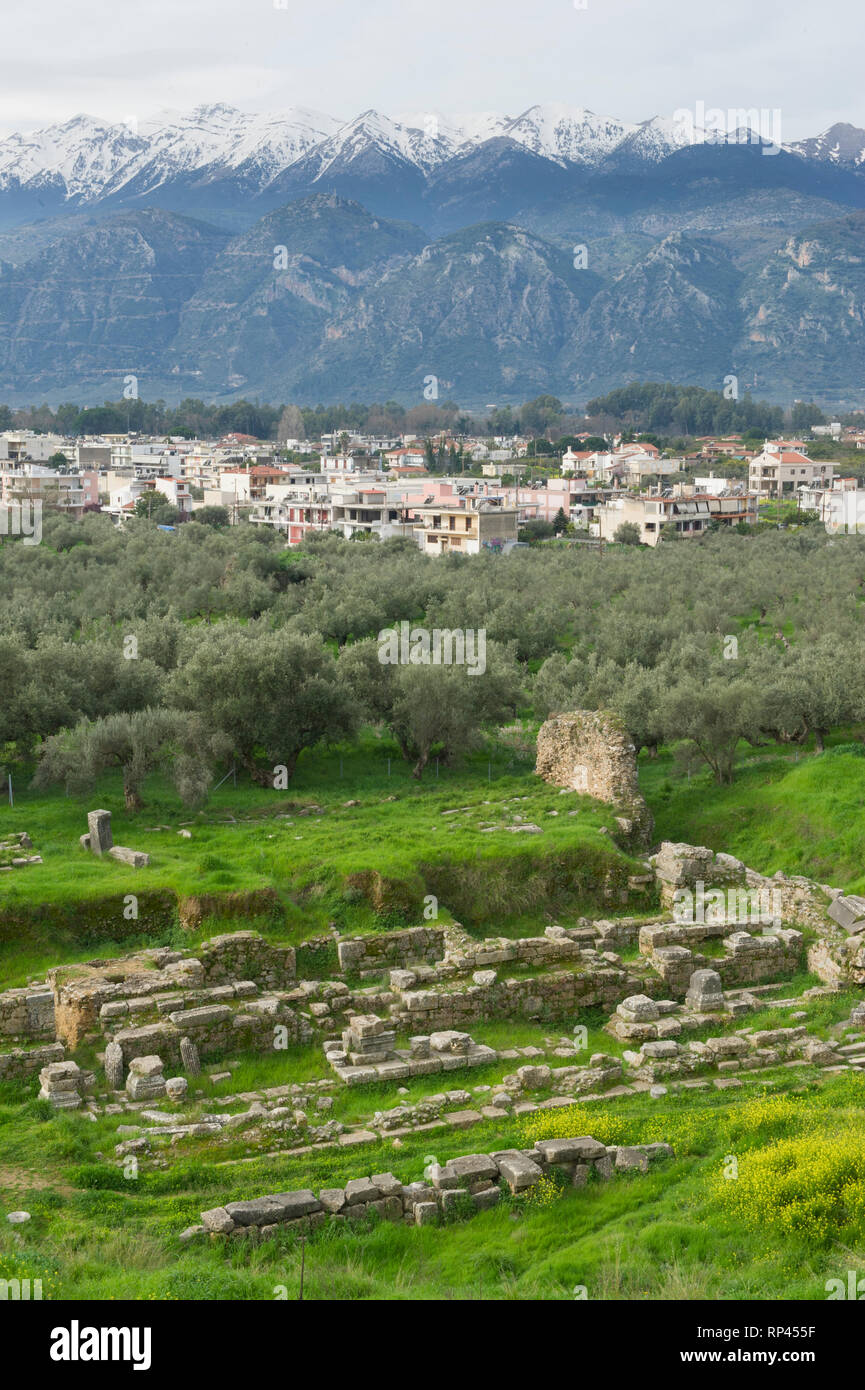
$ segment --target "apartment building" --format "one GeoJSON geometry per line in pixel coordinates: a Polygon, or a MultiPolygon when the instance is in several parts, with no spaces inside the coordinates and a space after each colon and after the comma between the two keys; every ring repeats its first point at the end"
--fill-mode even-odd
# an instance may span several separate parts
{"type": "Polygon", "coordinates": [[[26,460],[45,463],[57,452],[71,453],[66,440],[58,435],[40,434],[26,430],[10,430],[0,434],[0,460],[15,464],[26,460]]]}
{"type": "Polygon", "coordinates": [[[763,498],[779,498],[786,495],[793,497],[799,487],[830,487],[834,474],[834,464],[822,461],[812,461],[808,456],[807,447],[801,440],[787,441],[767,441],[762,452],[752,459],[749,465],[749,489],[763,498]]]}
{"type": "Polygon", "coordinates": [[[191,515],[192,505],[191,495],[184,481],[176,478],[155,476],[155,477],[131,477],[119,488],[109,491],[109,511],[115,518],[133,511],[139,499],[152,494],[162,494],[167,500],[169,504],[177,508],[183,519],[191,515]]]}
{"type": "Polygon", "coordinates": [[[865,534],[865,489],[858,487],[856,478],[835,479],[831,488],[823,489],[814,487],[801,489],[798,494],[799,510],[816,511],[827,532],[835,534],[865,534]]]}
{"type": "Polygon", "coordinates": [[[702,536],[714,522],[728,526],[743,522],[754,524],[757,520],[757,502],[755,497],[746,495],[739,496],[641,497],[624,494],[596,508],[590,530],[604,540],[612,540],[618,527],[625,523],[637,524],[641,543],[653,547],[658,543],[665,525],[672,522],[677,534],[687,539],[702,536]]]}
{"type": "Polygon", "coordinates": [[[477,554],[484,550],[498,550],[517,539],[518,508],[504,505],[500,498],[466,498],[430,506],[422,504],[416,508],[417,523],[414,528],[414,534],[424,554],[439,555],[450,553],[477,554]]]}
{"type": "Polygon", "coordinates": [[[325,479],[320,475],[305,483],[290,482],[272,485],[264,496],[253,505],[245,518],[254,524],[268,526],[282,533],[290,546],[300,544],[309,532],[331,530],[333,522],[333,501],[325,479]]]}
{"type": "Polygon", "coordinates": [[[61,511],[76,519],[82,516],[86,507],[98,505],[99,497],[98,475],[94,469],[77,472],[62,472],[28,460],[14,464],[0,463],[0,502],[7,504],[26,500],[42,502],[43,507],[61,511]]]}

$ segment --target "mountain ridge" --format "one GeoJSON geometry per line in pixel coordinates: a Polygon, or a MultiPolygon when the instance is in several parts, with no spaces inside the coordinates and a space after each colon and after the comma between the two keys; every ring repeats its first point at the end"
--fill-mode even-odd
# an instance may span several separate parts
{"type": "MultiPolygon", "coordinates": [[[[640,123],[629,123],[561,102],[539,103],[514,116],[486,113],[449,117],[434,113],[410,113],[405,124],[370,108],[347,121],[305,108],[291,108],[281,113],[245,113],[222,102],[136,124],[114,124],[81,114],[25,135],[15,132],[0,141],[0,193],[46,190],[76,204],[91,204],[110,197],[146,194],[182,176],[204,183],[233,174],[248,191],[260,192],[291,169],[312,182],[377,150],[387,159],[411,166],[424,175],[491,139],[504,138],[561,168],[639,167],[658,163],[689,142],[683,124],[669,116],[656,116],[640,123]]],[[[784,147],[799,158],[855,169],[865,164],[865,131],[840,123],[817,136],[784,147]]]]}

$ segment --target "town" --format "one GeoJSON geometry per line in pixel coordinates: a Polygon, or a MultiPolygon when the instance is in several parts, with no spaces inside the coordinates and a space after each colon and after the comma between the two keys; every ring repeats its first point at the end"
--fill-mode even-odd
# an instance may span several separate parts
{"type": "MultiPolygon", "coordinates": [[[[235,432],[217,439],[161,438],[134,433],[73,437],[11,429],[0,433],[0,502],[8,508],[34,501],[76,519],[91,511],[104,511],[120,526],[127,518],[145,515],[167,530],[193,519],[228,525],[243,522],[272,529],[294,547],[314,532],[335,532],[346,538],[409,538],[429,555],[503,553],[528,540],[557,535],[584,544],[626,540],[654,547],[665,535],[694,539],[719,526],[752,526],[760,520],[762,503],[784,502],[832,532],[855,533],[865,521],[865,483],[843,475],[843,463],[810,458],[808,439],[766,439],[761,448],[740,436],[696,437],[692,453],[674,456],[648,440],[631,440],[616,432],[602,440],[587,430],[548,454],[530,453],[535,442],[519,436],[417,435],[383,438],[347,430],[311,439],[262,440],[235,432]],[[432,459],[460,460],[460,471],[430,470],[432,459]],[[732,476],[725,476],[725,463],[738,465],[732,476]],[[604,448],[581,448],[588,441],[604,448]]],[[[814,438],[829,436],[848,448],[865,449],[865,428],[814,425],[814,438]]]]}

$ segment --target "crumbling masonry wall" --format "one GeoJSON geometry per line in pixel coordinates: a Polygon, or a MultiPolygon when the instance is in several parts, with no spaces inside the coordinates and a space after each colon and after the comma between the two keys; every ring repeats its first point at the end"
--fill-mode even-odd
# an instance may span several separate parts
{"type": "Polygon", "coordinates": [[[652,828],[652,816],[639,790],[635,748],[621,719],[612,711],[577,710],[553,716],[544,723],[538,734],[536,773],[555,785],[585,794],[620,809],[632,826],[619,825],[637,843],[649,844],[652,828]]]}

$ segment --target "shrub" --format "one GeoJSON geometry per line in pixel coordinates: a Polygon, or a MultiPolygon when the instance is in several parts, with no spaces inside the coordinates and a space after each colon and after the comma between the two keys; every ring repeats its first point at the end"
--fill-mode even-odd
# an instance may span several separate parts
{"type": "Polygon", "coordinates": [[[861,1131],[821,1137],[817,1143],[812,1135],[776,1141],[739,1158],[737,1180],[716,1179],[720,1200],[752,1233],[772,1229],[788,1235],[798,1234],[823,1245],[843,1234],[846,1240],[855,1240],[865,1225],[865,1135],[861,1131]]]}

